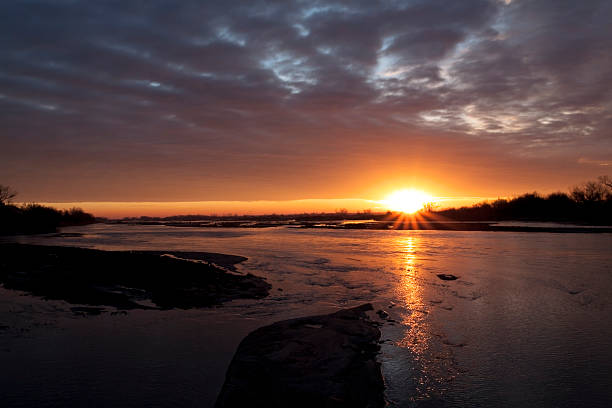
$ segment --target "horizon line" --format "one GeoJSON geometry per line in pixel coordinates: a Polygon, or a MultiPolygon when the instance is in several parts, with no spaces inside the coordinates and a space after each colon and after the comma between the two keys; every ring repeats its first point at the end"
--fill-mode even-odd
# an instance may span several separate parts
{"type": "MultiPolygon", "coordinates": [[[[281,214],[285,215],[309,213],[332,213],[344,209],[350,212],[365,211],[386,211],[390,209],[380,200],[376,200],[360,198],[338,198],[316,199],[311,198],[307,199],[275,200],[224,200],[192,201],[51,201],[37,202],[41,205],[45,205],[65,210],[77,207],[98,217],[109,218],[123,218],[144,216],[155,217],[163,217],[183,215],[258,215],[281,214]]],[[[491,199],[487,197],[472,197],[433,197],[433,202],[444,203],[443,208],[468,204],[491,199]]],[[[27,204],[32,202],[14,202],[18,204],[27,204]]]]}
{"type": "MultiPolygon", "coordinates": [[[[266,199],[248,200],[178,200],[168,201],[154,200],[136,201],[130,200],[98,201],[91,200],[31,201],[14,201],[13,203],[18,205],[27,204],[119,204],[158,204],[167,203],[188,204],[211,203],[283,203],[296,202],[319,201],[359,201],[382,204],[384,200],[378,200],[363,198],[301,198],[299,199],[265,200],[266,199]]],[[[488,197],[480,196],[434,196],[432,201],[467,200],[490,200],[503,199],[513,197],[513,195],[488,197]]]]}

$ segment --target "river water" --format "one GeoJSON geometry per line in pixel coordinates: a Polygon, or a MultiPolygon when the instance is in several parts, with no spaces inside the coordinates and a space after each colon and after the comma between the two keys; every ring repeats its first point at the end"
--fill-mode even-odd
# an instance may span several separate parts
{"type": "Polygon", "coordinates": [[[0,391],[5,406],[212,406],[224,380],[225,371],[240,340],[253,329],[283,319],[326,313],[368,302],[390,314],[391,322],[381,319],[383,344],[379,355],[387,388],[386,397],[391,407],[437,406],[460,407],[612,407],[612,234],[413,231],[334,230],[289,228],[225,229],[99,224],[62,230],[83,235],[15,237],[18,242],[78,246],[102,249],[172,250],[218,252],[248,257],[237,269],[264,277],[273,285],[270,296],[262,300],[234,301],[217,308],[183,311],[130,311],[127,315],[110,313],[86,317],[74,315],[66,302],[44,300],[0,288],[0,391]],[[454,274],[458,280],[441,280],[437,274],[454,274]]]}

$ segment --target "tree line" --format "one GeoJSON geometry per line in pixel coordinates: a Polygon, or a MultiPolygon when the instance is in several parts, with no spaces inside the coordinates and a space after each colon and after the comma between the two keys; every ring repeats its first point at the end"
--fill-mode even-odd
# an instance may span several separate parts
{"type": "MultiPolygon", "coordinates": [[[[435,210],[433,205],[426,206],[420,213],[429,213],[449,220],[460,221],[495,221],[512,220],[587,223],[595,225],[612,225],[612,179],[607,176],[600,176],[597,180],[585,182],[570,189],[568,193],[560,192],[544,195],[535,192],[528,193],[509,199],[499,199],[492,202],[484,202],[468,207],[435,210]]],[[[17,193],[8,187],[0,185],[0,234],[37,233],[54,232],[61,226],[84,225],[96,222],[95,217],[79,208],[73,208],[69,210],[59,210],[33,203],[18,205],[11,204],[17,193]]],[[[343,219],[348,220],[384,220],[391,216],[392,212],[374,213],[369,210],[353,213],[341,209],[333,213],[309,213],[288,215],[230,216],[216,216],[194,215],[167,217],[162,218],[152,217],[126,218],[125,221],[152,221],[230,220],[275,221],[318,221],[343,219]]]]}
{"type": "Polygon", "coordinates": [[[597,180],[585,182],[570,189],[568,193],[558,192],[547,195],[542,195],[536,192],[526,194],[510,199],[501,199],[491,202],[483,202],[472,206],[435,211],[435,214],[457,221],[490,221],[513,220],[538,221],[573,222],[601,225],[612,225],[612,179],[607,176],[600,176],[597,180]]]}
{"type": "Polygon", "coordinates": [[[18,205],[13,204],[12,200],[16,197],[17,193],[9,187],[0,185],[0,234],[4,235],[13,234],[20,234],[43,233],[55,232],[59,227],[90,224],[96,222],[95,217],[79,208],[74,208],[67,210],[58,210],[54,208],[33,203],[18,205]]]}

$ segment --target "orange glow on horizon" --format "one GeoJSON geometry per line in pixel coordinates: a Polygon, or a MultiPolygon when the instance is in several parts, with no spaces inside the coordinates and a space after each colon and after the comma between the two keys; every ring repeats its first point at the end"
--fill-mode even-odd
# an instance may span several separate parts
{"type": "MultiPolygon", "coordinates": [[[[304,199],[296,200],[272,201],[268,200],[254,201],[194,201],[172,202],[47,202],[44,201],[38,203],[60,209],[68,209],[77,207],[98,217],[115,218],[147,216],[154,217],[162,217],[178,215],[255,215],[272,214],[331,213],[344,209],[350,212],[357,212],[369,210],[375,213],[386,212],[390,208],[380,200],[360,199],[304,199]]],[[[469,205],[489,198],[484,197],[470,197],[442,198],[438,197],[436,202],[442,205],[435,210],[454,206],[469,205]]]]}
{"type": "Polygon", "coordinates": [[[41,202],[40,204],[60,209],[80,208],[99,217],[114,218],[147,216],[154,217],[163,217],[179,215],[216,215],[220,216],[233,215],[297,214],[304,213],[331,213],[343,210],[354,212],[369,210],[373,212],[382,212],[387,211],[377,201],[362,199],[305,199],[301,200],[271,201],[266,200],[256,201],[196,201],[174,202],[66,202],[62,203],[54,202],[41,202]]]}

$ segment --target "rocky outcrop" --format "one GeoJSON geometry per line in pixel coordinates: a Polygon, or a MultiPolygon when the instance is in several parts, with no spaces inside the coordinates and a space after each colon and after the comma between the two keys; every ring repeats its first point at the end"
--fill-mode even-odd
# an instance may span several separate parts
{"type": "Polygon", "coordinates": [[[437,277],[442,280],[450,281],[453,280],[457,280],[458,278],[457,276],[450,274],[437,274],[437,277]]]}
{"type": "Polygon", "coordinates": [[[381,407],[385,405],[383,394],[384,388],[380,365],[376,360],[380,331],[377,324],[369,319],[365,312],[373,309],[370,303],[355,308],[341,310],[332,314],[281,321],[254,331],[241,342],[228,370],[225,383],[215,405],[216,408],[252,407],[278,408],[283,407],[330,407],[338,408],[381,407]]]}

